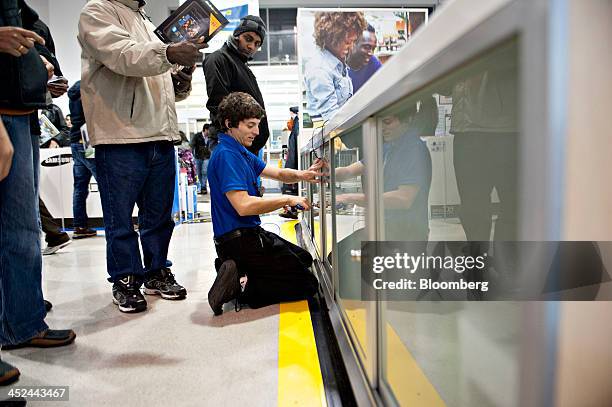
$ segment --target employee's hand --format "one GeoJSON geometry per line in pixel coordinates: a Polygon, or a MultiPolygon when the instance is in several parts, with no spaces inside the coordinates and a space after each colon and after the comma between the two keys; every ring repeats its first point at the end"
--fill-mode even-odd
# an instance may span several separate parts
{"type": "Polygon", "coordinates": [[[325,169],[330,168],[326,159],[317,158],[313,164],[309,169],[309,170],[316,171],[325,168],[325,169]]]}
{"type": "Polygon", "coordinates": [[[53,83],[49,83],[48,82],[47,87],[53,98],[56,98],[61,96],[65,94],[68,90],[68,80],[65,78],[61,78],[61,79],[53,83]]]}
{"type": "Polygon", "coordinates": [[[189,67],[194,66],[196,62],[200,50],[208,47],[208,45],[202,37],[196,40],[184,41],[169,45],[166,52],[167,58],[171,63],[189,67]]]}
{"type": "Polygon", "coordinates": [[[52,78],[54,74],[54,67],[45,57],[41,56],[40,57],[43,62],[48,73],[48,80],[52,78]]]}
{"type": "Polygon", "coordinates": [[[288,196],[288,202],[286,206],[291,207],[295,207],[299,205],[303,208],[305,208],[302,210],[310,210],[311,208],[311,204],[307,198],[299,196],[288,196]]]}
{"type": "Polygon", "coordinates": [[[300,180],[312,183],[321,183],[323,177],[329,176],[329,173],[321,170],[328,168],[327,161],[322,159],[318,158],[309,169],[304,171],[300,171],[299,176],[300,180]]]}
{"type": "Polygon", "coordinates": [[[18,57],[27,54],[30,49],[37,43],[44,45],[45,43],[44,39],[34,32],[18,27],[0,27],[0,52],[9,54],[18,57]]]}
{"type": "Polygon", "coordinates": [[[56,142],[58,141],[52,140],[51,140],[49,144],[48,148],[58,148],[60,147],[58,143],[56,142]]]}
{"type": "Polygon", "coordinates": [[[12,159],[14,151],[13,146],[11,142],[7,132],[0,117],[0,182],[8,176],[12,163],[12,159]]]}
{"type": "Polygon", "coordinates": [[[317,172],[317,176],[323,177],[321,176],[329,176],[329,164],[326,159],[317,158],[315,162],[310,167],[310,168],[306,171],[311,173],[313,172],[317,172]]]}

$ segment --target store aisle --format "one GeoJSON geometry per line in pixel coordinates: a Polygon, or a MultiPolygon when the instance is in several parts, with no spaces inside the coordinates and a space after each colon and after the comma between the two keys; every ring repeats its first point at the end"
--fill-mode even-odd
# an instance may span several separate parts
{"type": "Polygon", "coordinates": [[[103,236],[74,242],[57,254],[44,257],[43,285],[45,297],[55,305],[46,320],[51,327],[73,328],[78,336],[75,344],[65,348],[43,350],[37,349],[24,349],[2,352],[2,358],[20,369],[21,378],[17,386],[70,386],[70,402],[56,405],[136,406],[169,405],[193,406],[241,404],[268,406],[277,404],[278,388],[278,355],[279,305],[254,310],[245,309],[238,313],[230,311],[215,319],[205,296],[214,279],[214,252],[211,223],[180,225],[175,230],[169,254],[177,280],[189,290],[186,301],[173,302],[147,296],[149,307],[147,312],[133,315],[120,313],[112,303],[111,284],[106,281],[105,260],[105,241],[103,236]]]}

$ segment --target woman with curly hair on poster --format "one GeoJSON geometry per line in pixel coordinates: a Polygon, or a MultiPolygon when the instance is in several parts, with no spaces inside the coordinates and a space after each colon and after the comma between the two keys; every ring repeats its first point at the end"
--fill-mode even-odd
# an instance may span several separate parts
{"type": "Polygon", "coordinates": [[[320,116],[325,120],[331,118],[336,112],[353,94],[352,82],[348,74],[346,59],[355,42],[366,28],[367,24],[363,12],[319,12],[315,14],[314,29],[314,37],[317,48],[314,56],[306,63],[305,72],[306,95],[311,115],[320,116]]]}

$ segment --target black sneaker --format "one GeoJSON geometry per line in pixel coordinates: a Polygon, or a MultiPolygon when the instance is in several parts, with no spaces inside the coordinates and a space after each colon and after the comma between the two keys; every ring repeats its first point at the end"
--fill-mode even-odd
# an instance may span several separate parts
{"type": "Polygon", "coordinates": [[[215,280],[208,294],[208,301],[215,315],[221,315],[223,311],[222,306],[226,303],[238,298],[241,291],[240,287],[238,271],[236,264],[233,260],[226,260],[220,267],[215,280]]]}
{"type": "Polygon", "coordinates": [[[148,295],[161,295],[162,299],[175,300],[181,300],[186,298],[187,293],[185,288],[177,283],[172,272],[171,272],[169,268],[162,268],[159,272],[150,274],[147,278],[144,284],[144,293],[148,295]]]}
{"type": "Polygon", "coordinates": [[[113,301],[118,307],[121,312],[130,313],[135,313],[145,311],[147,307],[147,303],[140,290],[139,284],[136,281],[135,276],[129,275],[115,282],[112,289],[113,295],[113,301]]]}

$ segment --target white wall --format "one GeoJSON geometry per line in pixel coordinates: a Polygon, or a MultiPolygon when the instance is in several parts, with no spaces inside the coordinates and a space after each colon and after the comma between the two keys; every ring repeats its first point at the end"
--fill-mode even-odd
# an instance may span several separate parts
{"type": "Polygon", "coordinates": [[[49,19],[49,0],[27,0],[27,4],[34,9],[38,13],[40,18],[43,22],[48,23],[49,19]]]}

